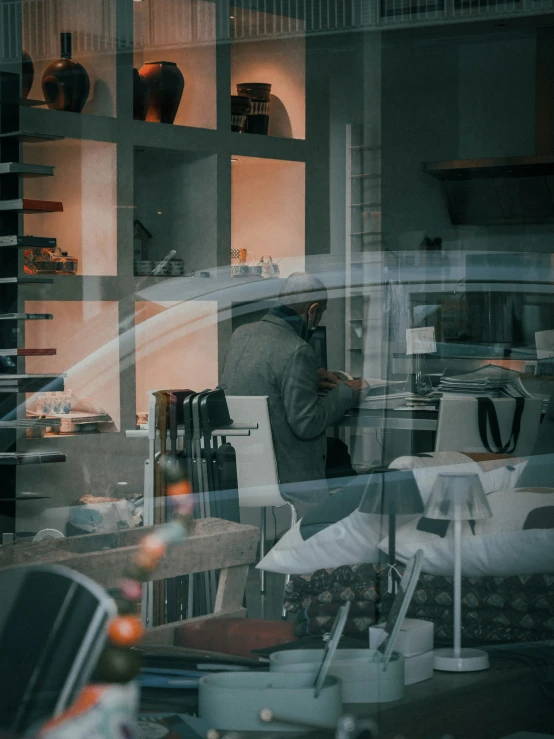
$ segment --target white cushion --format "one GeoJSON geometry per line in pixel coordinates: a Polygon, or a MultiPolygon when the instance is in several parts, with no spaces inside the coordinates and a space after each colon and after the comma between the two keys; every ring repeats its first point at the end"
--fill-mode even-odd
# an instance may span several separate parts
{"type": "MultiPolygon", "coordinates": [[[[462,575],[474,577],[485,575],[492,576],[505,576],[532,574],[550,574],[554,572],[554,529],[537,530],[538,529],[473,536],[465,536],[462,540],[462,575]]],[[[405,563],[419,547],[423,550],[422,572],[433,575],[452,576],[454,565],[454,554],[453,539],[449,537],[442,538],[434,536],[431,541],[417,543],[407,538],[397,541],[397,559],[405,563]]]]}
{"type": "MultiPolygon", "coordinates": [[[[554,529],[540,530],[544,535],[533,537],[533,531],[522,531],[527,516],[533,509],[554,505],[554,489],[546,488],[539,492],[515,489],[496,491],[486,496],[494,516],[476,521],[474,535],[468,522],[462,522],[463,546],[462,571],[464,575],[477,575],[526,574],[530,572],[550,573],[551,557],[544,558],[540,552],[528,551],[522,555],[524,541],[536,542],[540,545],[543,540],[554,544],[554,529]],[[524,534],[529,536],[521,537],[515,536],[513,550],[506,544],[511,540],[502,538],[503,534],[524,534]],[[535,569],[529,569],[531,560],[534,564],[535,569]]],[[[449,526],[445,538],[418,529],[419,518],[398,527],[396,534],[396,555],[399,562],[407,562],[420,547],[424,553],[423,571],[432,574],[452,574],[453,524],[449,526]]],[[[388,535],[378,546],[384,552],[388,552],[388,535]]]]}
{"type": "Polygon", "coordinates": [[[493,491],[514,487],[527,462],[521,458],[498,460],[477,463],[461,452],[434,452],[425,457],[405,456],[395,459],[389,466],[394,469],[408,469],[412,470],[424,503],[426,503],[438,474],[449,472],[478,474],[485,492],[489,493],[493,491]]]}
{"type": "Polygon", "coordinates": [[[361,563],[374,563],[380,561],[379,543],[387,526],[387,518],[376,515],[362,513],[356,509],[353,513],[310,537],[304,541],[300,532],[301,521],[291,528],[272,549],[257,566],[258,569],[285,574],[306,574],[322,568],[328,568],[361,563]]]}
{"type": "Polygon", "coordinates": [[[487,497],[493,516],[487,519],[480,520],[475,522],[475,534],[481,534],[496,533],[522,530],[527,516],[535,509],[554,505],[554,488],[530,489],[519,489],[501,490],[488,494],[487,497]]]}

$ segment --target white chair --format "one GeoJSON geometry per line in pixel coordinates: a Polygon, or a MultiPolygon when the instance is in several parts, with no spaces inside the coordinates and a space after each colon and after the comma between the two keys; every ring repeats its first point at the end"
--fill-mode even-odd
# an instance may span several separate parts
{"type": "MultiPolygon", "coordinates": [[[[257,422],[258,428],[250,431],[250,435],[233,437],[232,444],[236,452],[239,506],[245,508],[261,508],[261,524],[260,557],[265,557],[266,539],[266,508],[289,505],[291,512],[291,527],[297,522],[297,514],[293,505],[284,500],[280,492],[277,465],[270,421],[268,402],[267,396],[226,396],[231,418],[236,422],[257,422]]],[[[261,570],[261,593],[265,593],[265,572],[261,570]]]]}
{"type": "MultiPolygon", "coordinates": [[[[489,451],[482,442],[479,430],[477,398],[459,397],[443,397],[440,404],[435,451],[456,451],[464,453],[485,453],[489,451]]],[[[538,398],[526,398],[521,420],[520,433],[514,450],[509,453],[515,456],[527,456],[531,454],[538,432],[540,421],[542,400],[538,398]]],[[[493,401],[496,411],[502,444],[506,444],[510,438],[515,408],[515,399],[507,398],[494,398],[493,401]]],[[[490,428],[487,423],[488,437],[492,443],[490,428]]]]}

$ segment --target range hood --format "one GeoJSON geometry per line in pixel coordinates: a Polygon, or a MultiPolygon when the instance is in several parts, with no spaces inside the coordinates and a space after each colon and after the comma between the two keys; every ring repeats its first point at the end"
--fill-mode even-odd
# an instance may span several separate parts
{"type": "Polygon", "coordinates": [[[452,223],[458,225],[546,224],[554,222],[554,104],[554,26],[538,29],[536,38],[535,113],[535,153],[526,156],[433,162],[424,165],[426,173],[439,179],[446,195],[448,209],[452,223]]]}
{"type": "Polygon", "coordinates": [[[453,225],[492,225],[545,223],[554,222],[554,155],[532,155],[523,157],[444,161],[424,164],[426,172],[440,180],[446,195],[449,214],[453,225]]]}

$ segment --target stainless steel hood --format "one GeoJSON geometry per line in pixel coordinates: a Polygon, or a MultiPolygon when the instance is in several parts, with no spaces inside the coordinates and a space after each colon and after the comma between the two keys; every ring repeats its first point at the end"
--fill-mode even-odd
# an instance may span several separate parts
{"type": "Polygon", "coordinates": [[[546,223],[554,222],[554,155],[535,155],[522,157],[446,161],[425,164],[425,172],[440,179],[446,195],[451,222],[456,225],[490,225],[546,223]]]}

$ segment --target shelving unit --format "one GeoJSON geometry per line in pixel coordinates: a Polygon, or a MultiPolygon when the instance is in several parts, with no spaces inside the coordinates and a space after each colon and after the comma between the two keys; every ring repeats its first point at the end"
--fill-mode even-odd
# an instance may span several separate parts
{"type": "MultiPolygon", "coordinates": [[[[31,353],[38,355],[56,353],[53,349],[43,350],[20,347],[18,324],[27,320],[25,315],[19,319],[3,320],[0,326],[0,418],[7,423],[12,422],[15,426],[5,425],[0,429],[0,466],[4,467],[1,497],[3,504],[0,513],[0,533],[13,533],[17,492],[16,467],[65,461],[65,454],[58,452],[26,452],[18,449],[18,416],[25,412],[25,404],[19,405],[20,395],[27,386],[36,384],[33,390],[53,382],[63,387],[63,378],[44,378],[40,376],[27,376],[22,370],[23,357],[31,353]]],[[[0,72],[0,104],[3,108],[0,120],[0,162],[15,164],[22,162],[22,148],[19,135],[10,135],[11,131],[19,131],[19,109],[18,105],[20,80],[18,75],[0,72]]],[[[22,196],[22,179],[18,171],[8,171],[0,179],[0,236],[20,235],[20,215],[28,204],[22,196]]],[[[20,261],[20,253],[17,247],[6,247],[0,251],[0,275],[3,285],[0,295],[0,314],[15,312],[19,304],[19,286],[32,284],[32,278],[22,279],[18,277],[18,265],[20,261]]],[[[39,203],[39,213],[45,207],[45,203],[39,203]]]]}
{"type": "MultiPolygon", "coordinates": [[[[16,358],[21,371],[48,373],[67,372],[66,387],[105,409],[114,420],[114,433],[39,439],[25,438],[24,426],[16,426],[18,451],[34,452],[60,444],[68,457],[63,473],[54,481],[30,468],[18,470],[17,490],[39,489],[51,497],[46,510],[40,503],[26,503],[18,513],[18,529],[63,525],[49,509],[67,507],[85,492],[103,496],[114,482],[125,479],[131,489],[141,490],[144,449],[118,431],[135,425],[137,411],[146,410],[148,388],[179,385],[199,389],[216,384],[230,330],[233,301],[274,299],[281,284],[276,280],[230,278],[230,248],[247,241],[250,262],[268,253],[281,268],[280,277],[304,268],[308,235],[307,221],[308,161],[323,160],[318,141],[310,142],[306,93],[308,41],[301,35],[269,41],[246,40],[247,15],[256,27],[284,26],[286,18],[232,8],[241,26],[241,39],[231,33],[229,43],[216,43],[216,30],[232,22],[223,4],[207,1],[134,0],[74,0],[58,14],[54,0],[36,0],[23,4],[22,43],[35,63],[35,79],[27,100],[20,100],[18,131],[0,134],[23,144],[21,161],[54,166],[55,177],[17,177],[23,198],[63,201],[64,214],[24,215],[22,233],[56,238],[59,249],[78,259],[78,274],[31,280],[23,276],[23,251],[31,246],[25,242],[0,249],[0,262],[11,259],[12,272],[22,277],[10,305],[0,305],[0,313],[54,315],[50,322],[0,320],[0,333],[19,325],[19,347],[57,346],[57,355],[16,358]],[[176,61],[186,81],[174,125],[133,120],[133,69],[153,60],[176,61]],[[82,114],[49,110],[42,101],[41,75],[48,62],[59,57],[59,32],[73,33],[73,57],[89,71],[92,92],[82,114]],[[236,92],[236,82],[271,82],[272,92],[269,136],[230,132],[230,95],[236,92]],[[151,234],[149,260],[160,261],[172,251],[183,261],[185,276],[134,276],[134,223],[138,219],[151,234]]],[[[1,184],[13,176],[0,175],[1,184]]]]}
{"type": "Polygon", "coordinates": [[[381,202],[380,145],[363,143],[363,133],[360,127],[347,125],[345,138],[346,148],[346,296],[346,321],[349,328],[346,333],[346,370],[354,376],[362,376],[367,373],[364,366],[368,345],[364,332],[368,317],[371,298],[362,289],[370,274],[373,264],[379,257],[383,242],[381,228],[381,202]]]}

